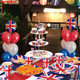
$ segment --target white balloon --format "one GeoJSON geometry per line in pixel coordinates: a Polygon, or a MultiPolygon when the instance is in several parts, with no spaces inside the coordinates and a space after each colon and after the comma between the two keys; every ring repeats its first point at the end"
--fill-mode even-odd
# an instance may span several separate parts
{"type": "Polygon", "coordinates": [[[67,47],[68,42],[67,42],[64,40],[62,40],[61,43],[62,48],[66,49],[67,47]]]}
{"type": "Polygon", "coordinates": [[[69,53],[71,53],[75,51],[77,46],[75,42],[71,41],[67,44],[67,49],[69,53]]]}
{"type": "Polygon", "coordinates": [[[4,51],[8,52],[9,50],[9,45],[5,43],[4,42],[2,46],[4,51]]]}
{"type": "Polygon", "coordinates": [[[15,55],[18,51],[18,46],[15,44],[10,44],[9,47],[9,52],[11,55],[15,55]]]}

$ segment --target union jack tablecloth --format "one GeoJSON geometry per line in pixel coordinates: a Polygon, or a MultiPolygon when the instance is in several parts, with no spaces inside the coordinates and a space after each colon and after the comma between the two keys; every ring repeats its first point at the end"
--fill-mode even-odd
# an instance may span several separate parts
{"type": "MultiPolygon", "coordinates": [[[[65,80],[69,80],[70,79],[66,79],[66,78],[67,77],[71,75],[65,76],[66,75],[62,76],[64,75],[54,74],[48,69],[50,68],[45,68],[41,74],[33,76],[24,76],[17,73],[13,73],[12,75],[7,77],[8,79],[12,80],[16,80],[16,78],[19,80],[64,80],[64,77],[65,79],[65,80]],[[15,76],[16,76],[16,77],[15,78],[15,76]]],[[[42,68],[42,60],[35,62],[34,64],[38,66],[41,66],[42,68]]],[[[78,75],[73,74],[73,77],[76,77],[78,75]]],[[[49,63],[52,64],[54,62],[52,61],[49,63]]],[[[77,70],[76,69],[76,71],[77,71],[77,70]]]]}

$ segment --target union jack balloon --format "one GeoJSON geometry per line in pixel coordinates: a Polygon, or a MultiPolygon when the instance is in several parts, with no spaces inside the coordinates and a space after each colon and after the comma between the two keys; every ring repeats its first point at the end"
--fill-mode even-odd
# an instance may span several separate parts
{"type": "Polygon", "coordinates": [[[15,21],[10,20],[10,21],[7,22],[5,26],[7,31],[11,33],[15,31],[17,26],[15,21]]]}
{"type": "Polygon", "coordinates": [[[66,23],[67,27],[70,31],[75,29],[77,24],[76,20],[73,18],[69,18],[71,19],[68,19],[66,23]]]}

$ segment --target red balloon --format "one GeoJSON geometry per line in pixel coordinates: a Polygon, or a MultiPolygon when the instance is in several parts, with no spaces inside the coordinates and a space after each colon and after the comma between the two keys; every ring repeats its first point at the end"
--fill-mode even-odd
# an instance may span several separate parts
{"type": "Polygon", "coordinates": [[[61,33],[61,37],[66,41],[68,41],[70,38],[70,31],[67,29],[63,29],[61,33]]]}
{"type": "Polygon", "coordinates": [[[47,4],[47,0],[40,0],[40,4],[42,5],[46,5],[47,4]]]}
{"type": "Polygon", "coordinates": [[[78,32],[75,30],[71,32],[70,35],[70,40],[73,41],[77,40],[79,36],[78,32]]]}
{"type": "Polygon", "coordinates": [[[9,32],[5,31],[4,33],[3,31],[2,38],[2,39],[5,43],[9,44],[11,40],[11,34],[9,32]]]}
{"type": "Polygon", "coordinates": [[[11,42],[13,43],[17,43],[18,42],[20,38],[19,34],[15,32],[15,34],[14,32],[11,36],[11,42]]]}

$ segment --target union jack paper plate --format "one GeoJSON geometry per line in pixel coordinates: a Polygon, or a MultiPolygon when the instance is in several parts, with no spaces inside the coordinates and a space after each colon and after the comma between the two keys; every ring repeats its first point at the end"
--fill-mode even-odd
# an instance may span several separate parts
{"type": "Polygon", "coordinates": [[[70,58],[72,57],[67,57],[67,60],[64,60],[64,63],[75,64],[80,64],[80,57],[76,57],[70,58]]]}
{"type": "Polygon", "coordinates": [[[20,55],[12,57],[10,61],[14,63],[21,64],[25,64],[26,63],[25,56],[20,55]]]}
{"type": "Polygon", "coordinates": [[[56,65],[56,61],[55,63],[50,66],[49,65],[49,70],[53,73],[61,74],[62,75],[66,75],[71,74],[75,72],[77,68],[77,65],[73,65],[65,63],[61,64],[63,65],[57,64],[56,65]]]}

